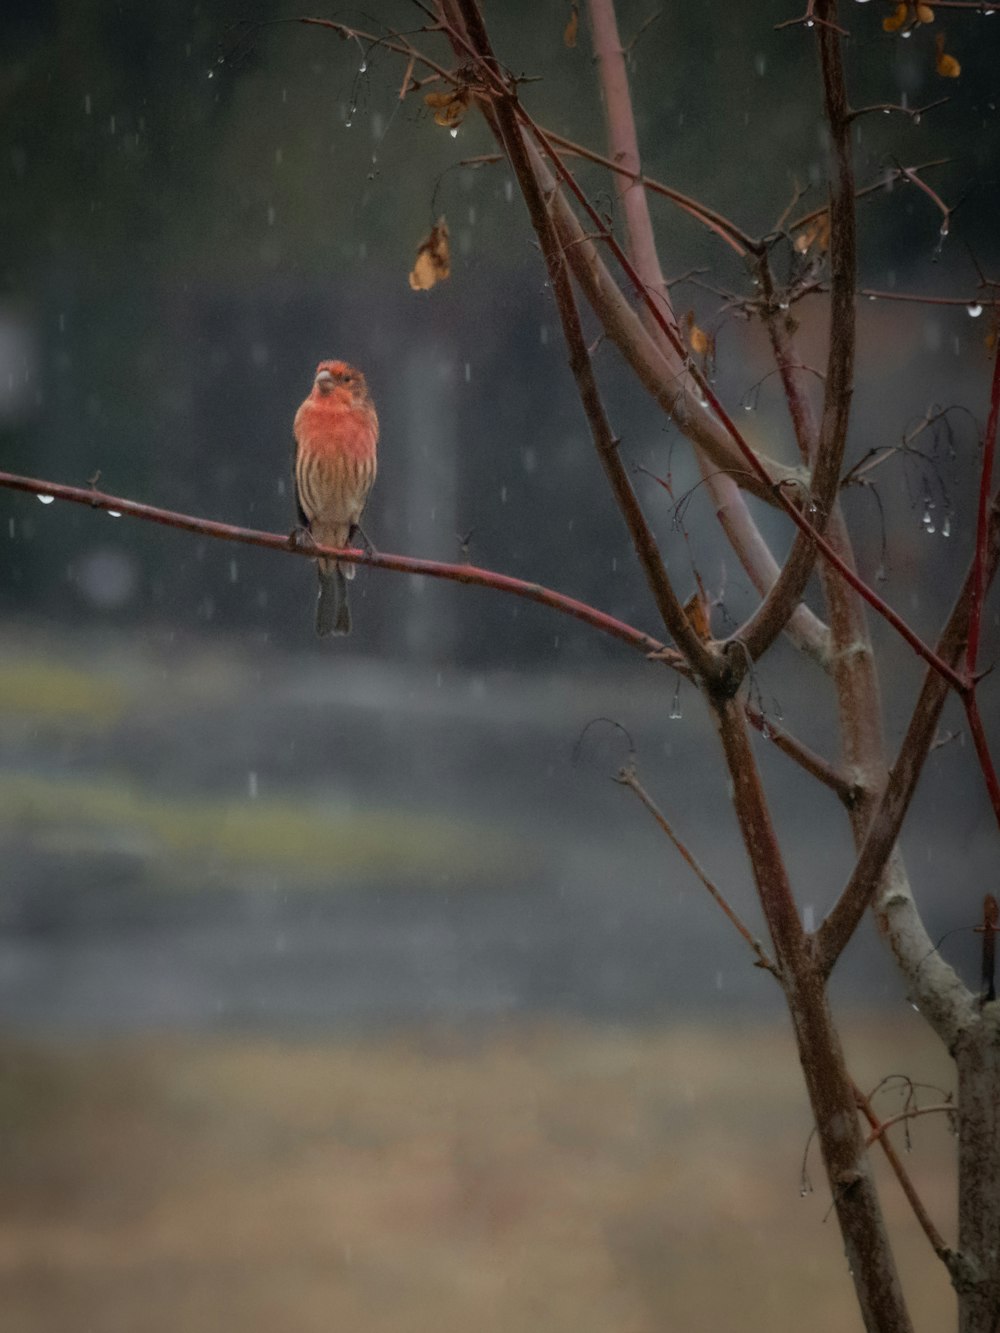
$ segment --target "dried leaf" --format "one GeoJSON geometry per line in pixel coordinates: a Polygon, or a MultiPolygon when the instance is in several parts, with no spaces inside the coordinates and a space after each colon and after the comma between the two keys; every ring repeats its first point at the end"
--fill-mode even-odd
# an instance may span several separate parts
{"type": "Polygon", "coordinates": [[[410,288],[417,291],[429,290],[450,276],[450,255],[449,232],[445,218],[443,214],[432,228],[430,234],[420,243],[413,269],[409,275],[410,288]]]}
{"type": "Polygon", "coordinates": [[[919,21],[923,24],[929,24],[935,22],[935,14],[931,4],[921,3],[916,5],[916,14],[919,21]]]}
{"type": "Polygon", "coordinates": [[[712,340],[710,335],[708,334],[696,324],[691,327],[689,339],[691,348],[697,355],[704,356],[710,352],[712,345],[712,340]]]}
{"type": "Polygon", "coordinates": [[[830,218],[829,213],[825,212],[814,220],[795,237],[794,248],[797,253],[804,255],[815,246],[818,251],[825,253],[829,246],[830,232],[830,218]]]}
{"type": "Polygon", "coordinates": [[[565,27],[563,36],[564,44],[569,48],[575,48],[577,40],[579,21],[579,13],[577,4],[573,4],[572,7],[570,17],[565,27]]]}
{"type": "Polygon", "coordinates": [[[935,37],[936,55],[936,70],[940,77],[957,78],[961,73],[961,65],[956,58],[945,52],[945,36],[944,32],[938,32],[935,37]]]}
{"type": "Polygon", "coordinates": [[[426,93],[424,100],[426,105],[434,111],[434,120],[436,124],[449,129],[456,128],[462,123],[468,109],[471,94],[469,87],[461,86],[441,91],[426,93]]]}
{"type": "Polygon", "coordinates": [[[882,24],[884,31],[891,33],[897,31],[907,23],[910,13],[908,3],[899,3],[896,8],[893,14],[884,18],[882,24]]]}
{"type": "Polygon", "coordinates": [[[703,641],[707,641],[711,638],[710,609],[708,602],[700,588],[686,602],[683,609],[695,632],[703,641]]]}

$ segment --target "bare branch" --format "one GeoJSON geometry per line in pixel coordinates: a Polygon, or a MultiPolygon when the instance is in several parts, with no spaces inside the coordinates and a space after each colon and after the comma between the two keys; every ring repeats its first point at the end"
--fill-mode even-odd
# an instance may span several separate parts
{"type": "Polygon", "coordinates": [[[350,557],[351,562],[398,572],[424,575],[458,583],[488,587],[526,599],[577,619],[688,675],[688,668],[681,657],[648,635],[584,603],[537,584],[476,567],[354,549],[342,550],[315,545],[306,548],[286,535],[245,528],[162,509],[103,492],[0,472],[0,487],[67,501],[121,516],[126,516],[213,538],[313,558],[318,554],[350,557]]]}
{"type": "Polygon", "coordinates": [[[777,967],[752,933],[677,834],[638,778],[634,764],[621,768],[616,780],[634,793],[672,843],[675,848],[739,933],[756,955],[757,965],[781,979],[777,967]]]}
{"type": "MultiPolygon", "coordinates": [[[[880,1121],[869,1099],[855,1083],[854,1090],[857,1103],[872,1129],[867,1141],[868,1146],[878,1141],[920,1225],[937,1256],[950,1268],[953,1254],[934,1224],[891,1142],[885,1134],[886,1129],[902,1117],[894,1117],[884,1122],[880,1121]]],[[[903,1113],[911,1115],[947,1109],[954,1115],[954,1105],[927,1107],[918,1112],[903,1113]]]]}

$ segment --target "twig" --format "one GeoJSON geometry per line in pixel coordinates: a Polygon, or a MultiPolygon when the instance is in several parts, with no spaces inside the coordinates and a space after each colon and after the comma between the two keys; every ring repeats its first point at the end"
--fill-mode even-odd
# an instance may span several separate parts
{"type": "Polygon", "coordinates": [[[919,123],[923,115],[949,102],[950,98],[944,97],[918,108],[911,108],[904,105],[884,102],[870,105],[862,108],[851,110],[848,117],[851,122],[863,116],[880,112],[886,114],[896,113],[904,115],[919,123]]]}
{"type": "Polygon", "coordinates": [[[858,787],[830,762],[817,754],[757,708],[747,702],[745,706],[746,715],[752,726],[783,753],[836,794],[849,809],[858,799],[858,787]]]}
{"type": "MultiPolygon", "coordinates": [[[[934,1224],[891,1142],[883,1131],[900,1116],[885,1122],[880,1121],[869,1100],[855,1083],[854,1092],[857,1104],[873,1131],[867,1140],[867,1147],[878,1141],[911,1207],[918,1222],[937,1256],[951,1269],[953,1254],[934,1224]]],[[[948,1109],[954,1114],[955,1106],[927,1108],[935,1110],[948,1109]]]]}
{"type": "Polygon", "coordinates": [[[677,834],[638,778],[634,766],[631,762],[619,771],[616,781],[630,789],[637,797],[669,839],[683,859],[755,954],[758,966],[770,972],[780,979],[778,968],[746,925],[677,834]]]}
{"type": "Polygon", "coordinates": [[[973,308],[977,306],[988,308],[1000,306],[1000,299],[983,298],[979,296],[972,298],[944,297],[867,288],[859,289],[858,295],[873,300],[889,300],[934,305],[973,308]]]}

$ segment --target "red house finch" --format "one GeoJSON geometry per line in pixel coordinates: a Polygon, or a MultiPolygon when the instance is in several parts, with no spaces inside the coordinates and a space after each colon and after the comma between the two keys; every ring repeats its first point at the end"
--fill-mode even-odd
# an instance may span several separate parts
{"type": "MultiPolygon", "coordinates": [[[[319,364],[311,392],[299,408],[294,419],[295,452],[294,477],[300,521],[318,544],[346,547],[354,535],[376,475],[377,416],[363,375],[342,361],[324,361],[319,364]]],[[[354,578],[354,564],[328,559],[318,559],[319,591],[315,625],[318,635],[349,634],[351,626],[345,579],[354,578]]]]}

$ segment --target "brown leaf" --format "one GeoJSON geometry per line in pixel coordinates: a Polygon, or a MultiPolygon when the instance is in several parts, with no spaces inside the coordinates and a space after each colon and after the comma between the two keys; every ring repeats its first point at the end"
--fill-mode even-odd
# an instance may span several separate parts
{"type": "Polygon", "coordinates": [[[449,129],[456,128],[462,123],[468,109],[471,93],[469,87],[461,86],[441,91],[426,93],[424,100],[426,105],[434,111],[434,120],[436,124],[449,129]]]}
{"type": "Polygon", "coordinates": [[[450,255],[449,232],[445,217],[442,215],[432,228],[430,233],[419,245],[413,269],[409,275],[410,288],[416,291],[429,290],[450,276],[450,255]]]}
{"type": "Polygon", "coordinates": [[[940,77],[957,78],[961,73],[961,65],[956,58],[945,52],[945,36],[944,32],[938,32],[935,37],[936,57],[936,70],[940,77]]]}
{"type": "Polygon", "coordinates": [[[916,15],[920,23],[925,24],[929,24],[935,22],[935,14],[931,4],[919,3],[916,6],[916,15]]]}
{"type": "Polygon", "coordinates": [[[708,602],[700,588],[686,602],[683,609],[695,632],[703,641],[707,641],[711,638],[710,609],[708,602]]]}
{"type": "Polygon", "coordinates": [[[795,237],[794,246],[797,253],[805,254],[815,245],[819,252],[824,252],[829,248],[830,230],[830,218],[829,213],[825,212],[814,220],[795,237]]]}
{"type": "Polygon", "coordinates": [[[572,7],[570,17],[565,27],[563,37],[565,45],[569,48],[575,48],[577,40],[579,21],[579,13],[577,4],[573,4],[572,7]]]}
{"type": "Polygon", "coordinates": [[[896,8],[893,14],[884,18],[882,24],[884,31],[891,33],[897,31],[905,25],[909,18],[909,7],[907,3],[899,3],[896,8]]]}

